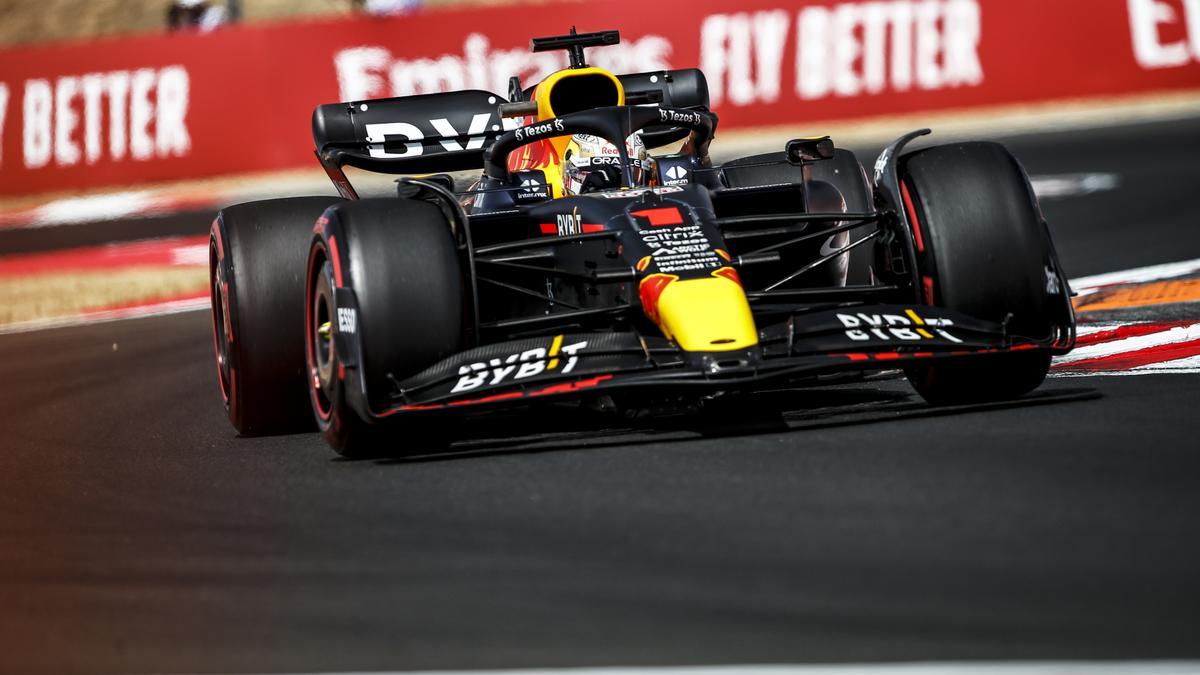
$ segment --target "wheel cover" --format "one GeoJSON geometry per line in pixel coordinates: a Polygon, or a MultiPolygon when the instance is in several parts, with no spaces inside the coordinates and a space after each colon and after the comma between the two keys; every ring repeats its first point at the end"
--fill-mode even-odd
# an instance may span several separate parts
{"type": "Polygon", "coordinates": [[[231,383],[230,344],[232,337],[228,299],[228,285],[225,279],[217,246],[214,241],[210,246],[210,291],[215,353],[219,384],[224,401],[228,405],[232,397],[231,383]]]}
{"type": "Polygon", "coordinates": [[[335,313],[332,289],[332,269],[329,263],[321,258],[313,261],[321,267],[315,267],[309,294],[306,351],[308,364],[311,395],[317,415],[322,421],[330,419],[332,412],[332,402],[336,381],[336,356],[333,339],[332,318],[335,313]]]}

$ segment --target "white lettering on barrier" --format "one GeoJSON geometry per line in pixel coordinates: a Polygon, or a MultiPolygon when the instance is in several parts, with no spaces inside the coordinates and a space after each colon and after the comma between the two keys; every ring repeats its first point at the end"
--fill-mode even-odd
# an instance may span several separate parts
{"type": "Polygon", "coordinates": [[[155,74],[153,70],[147,69],[140,69],[133,74],[130,90],[129,145],[131,158],[139,161],[149,159],[153,156],[154,146],[153,140],[150,136],[148,127],[153,117],[153,105],[149,97],[155,81],[155,74]]]}
{"type": "Polygon", "coordinates": [[[84,153],[87,164],[94,164],[101,156],[101,117],[102,111],[101,102],[105,89],[105,79],[103,75],[92,73],[81,78],[81,87],[83,95],[84,109],[84,153]]]}
{"type": "Polygon", "coordinates": [[[391,61],[390,51],[382,47],[368,47],[364,46],[341,50],[334,55],[334,65],[338,81],[341,100],[346,101],[367,99],[387,90],[386,81],[381,75],[391,61]]]}
{"type": "MultiPolygon", "coordinates": [[[[3,139],[9,95],[7,84],[0,83],[0,139],[3,139]]],[[[2,142],[0,142],[0,166],[2,166],[3,158],[3,152],[2,142]]]]}
{"type": "Polygon", "coordinates": [[[1174,3],[1163,0],[1127,0],[1132,43],[1135,59],[1143,69],[1156,69],[1178,67],[1200,60],[1200,0],[1178,0],[1174,3]],[[1165,43],[1160,32],[1162,27],[1180,23],[1181,17],[1187,38],[1165,43]]]}
{"type": "MultiPolygon", "coordinates": [[[[526,45],[510,49],[492,49],[489,39],[481,33],[471,33],[464,39],[462,54],[446,54],[433,58],[403,59],[394,57],[388,48],[373,45],[354,47],[336,52],[333,59],[341,100],[348,101],[388,96],[405,96],[463,89],[475,89],[507,92],[508,77],[519,74],[524,82],[536,82],[567,65],[567,56],[561,52],[530,53],[526,45]]],[[[648,35],[641,38],[625,39],[620,46],[596,48],[588,51],[588,62],[613,72],[624,73],[668,69],[672,43],[660,36],[648,35]]]]}
{"type": "Polygon", "coordinates": [[[109,101],[110,131],[109,139],[110,155],[113,160],[119,160],[123,158],[126,152],[127,141],[126,124],[126,103],[129,91],[130,79],[129,73],[124,71],[117,71],[109,74],[107,80],[109,101]]]}
{"type": "Polygon", "coordinates": [[[187,155],[191,148],[190,136],[185,123],[190,93],[190,81],[186,70],[181,66],[169,66],[159,71],[157,83],[157,108],[155,118],[155,143],[157,155],[163,157],[187,155]]]}
{"type": "Polygon", "coordinates": [[[53,102],[53,94],[49,82],[43,79],[26,80],[23,103],[23,115],[24,119],[23,134],[24,164],[26,168],[39,168],[49,163],[52,154],[51,117],[53,102]]]}
{"type": "Polygon", "coordinates": [[[796,52],[794,91],[799,98],[809,100],[831,96],[846,97],[916,88],[930,90],[979,85],[983,82],[983,70],[978,53],[982,30],[979,0],[901,0],[843,3],[830,7],[804,7],[797,12],[794,32],[787,13],[777,10],[751,13],[717,14],[706,17],[701,26],[702,69],[707,75],[713,104],[725,101],[740,107],[777,101],[782,83],[782,65],[788,36],[794,33],[796,52]]]}
{"type": "MultiPolygon", "coordinates": [[[[24,166],[29,169],[45,168],[53,159],[55,166],[68,167],[81,163],[94,164],[104,156],[104,119],[107,114],[108,159],[120,161],[128,154],[137,161],[188,155],[191,147],[186,118],[189,102],[189,75],[182,66],[169,66],[161,69],[140,69],[132,73],[125,71],[62,76],[53,81],[37,78],[25,80],[22,105],[24,166]]],[[[8,101],[0,99],[0,132],[3,127],[3,112],[8,101]]]]}
{"type": "Polygon", "coordinates": [[[79,118],[72,108],[71,101],[78,94],[79,84],[78,78],[67,76],[58,79],[55,86],[54,125],[54,154],[56,163],[61,166],[68,166],[76,164],[80,157],[80,150],[72,137],[78,124],[79,118]]]}

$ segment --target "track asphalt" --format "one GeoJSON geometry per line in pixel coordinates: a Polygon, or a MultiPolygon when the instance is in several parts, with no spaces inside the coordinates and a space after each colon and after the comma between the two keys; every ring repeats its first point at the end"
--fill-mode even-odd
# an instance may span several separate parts
{"type": "MultiPolygon", "coordinates": [[[[1054,378],[1026,400],[988,406],[934,410],[920,402],[902,380],[888,379],[763,395],[702,417],[670,417],[639,426],[558,409],[471,425],[453,454],[411,459],[342,461],[314,435],[238,439],[224,417],[216,387],[208,316],[196,313],[1,336],[3,449],[0,464],[0,672],[230,672],[945,660],[1193,658],[1200,654],[1200,378],[1193,374],[1054,378]]],[[[1008,139],[1032,174],[1114,174],[1118,182],[1092,194],[1048,199],[1043,204],[1069,277],[1200,258],[1195,196],[1200,180],[1200,120],[1008,139]]],[[[78,226],[52,236],[99,237],[78,226]]],[[[4,251],[14,242],[19,231],[0,233],[4,251]]],[[[28,239],[24,251],[59,247],[28,239]]],[[[1196,319],[1197,304],[1170,309],[1196,319]]],[[[180,221],[162,234],[192,234],[180,221]]],[[[191,214],[203,232],[210,215],[191,214]]],[[[145,223],[113,224],[129,233],[145,223]]]]}

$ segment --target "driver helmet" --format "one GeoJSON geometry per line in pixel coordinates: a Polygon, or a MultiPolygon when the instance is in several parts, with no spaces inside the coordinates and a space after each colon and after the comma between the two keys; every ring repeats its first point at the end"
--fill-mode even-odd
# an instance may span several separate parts
{"type": "MultiPolygon", "coordinates": [[[[564,153],[564,193],[574,195],[595,189],[619,186],[621,173],[620,159],[617,147],[605,139],[589,134],[574,134],[564,153]],[[588,176],[595,173],[600,175],[588,182],[588,176]]],[[[626,138],[626,149],[630,160],[633,183],[631,187],[644,186],[650,174],[650,162],[640,133],[635,133],[626,138]]]]}

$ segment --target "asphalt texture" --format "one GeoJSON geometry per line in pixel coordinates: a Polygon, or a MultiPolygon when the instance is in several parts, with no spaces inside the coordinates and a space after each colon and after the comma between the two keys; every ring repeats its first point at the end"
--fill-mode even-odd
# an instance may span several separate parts
{"type": "MultiPolygon", "coordinates": [[[[1056,378],[1020,401],[979,407],[931,409],[894,377],[767,394],[701,414],[662,417],[636,423],[552,407],[523,416],[469,421],[452,453],[415,458],[341,461],[314,434],[239,439],[225,419],[216,385],[208,316],[194,313],[0,337],[4,382],[0,400],[0,671],[233,672],[923,660],[1181,658],[1200,656],[1200,378],[1194,375],[1056,378]]],[[[1112,172],[1121,178],[1116,190],[1043,203],[1069,277],[1200,257],[1193,198],[1200,179],[1200,121],[1015,138],[1008,142],[1033,174],[1112,172]]]]}

